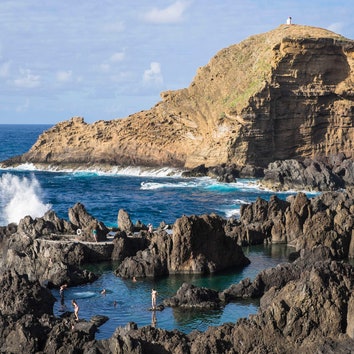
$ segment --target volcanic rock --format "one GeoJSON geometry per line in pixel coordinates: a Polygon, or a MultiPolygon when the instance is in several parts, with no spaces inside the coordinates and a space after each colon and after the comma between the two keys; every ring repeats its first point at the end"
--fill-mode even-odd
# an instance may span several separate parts
{"type": "Polygon", "coordinates": [[[194,215],[189,217],[183,216],[175,221],[171,235],[163,231],[155,232],[147,249],[138,252],[135,256],[126,258],[118,267],[116,274],[123,277],[141,277],[148,276],[152,277],[177,273],[197,273],[201,274],[212,273],[225,269],[233,267],[241,267],[249,264],[249,260],[245,257],[241,248],[233,238],[226,236],[224,229],[225,220],[215,214],[198,216],[194,215]]]}
{"type": "Polygon", "coordinates": [[[170,298],[164,299],[163,304],[170,307],[195,308],[218,308],[221,302],[219,298],[218,291],[210,289],[204,288],[200,288],[187,283],[183,283],[176,293],[176,295],[170,298]]]}
{"type": "Polygon", "coordinates": [[[315,246],[324,245],[328,247],[336,259],[344,259],[348,257],[353,257],[353,252],[354,243],[353,238],[354,216],[354,191],[351,187],[345,190],[337,192],[326,192],[310,199],[303,193],[288,197],[286,201],[282,200],[275,196],[270,197],[269,202],[259,197],[254,203],[240,206],[240,220],[229,220],[225,227],[225,233],[236,240],[239,244],[244,245],[260,244],[269,242],[274,243],[287,243],[295,247],[296,251],[303,249],[311,249],[315,246]]]}
{"type": "Polygon", "coordinates": [[[118,226],[120,230],[125,232],[129,234],[133,233],[134,229],[134,226],[131,220],[129,215],[124,209],[120,209],[118,213],[117,222],[118,226]]]}
{"type": "Polygon", "coordinates": [[[111,255],[111,259],[115,261],[123,261],[127,257],[131,257],[135,255],[138,251],[142,251],[148,247],[150,243],[149,239],[143,235],[135,236],[130,236],[129,238],[125,232],[117,232],[114,238],[113,242],[114,248],[111,255]]]}
{"type": "Polygon", "coordinates": [[[104,224],[96,219],[90,214],[86,210],[85,206],[80,203],[76,203],[72,208],[69,208],[68,215],[69,215],[69,219],[74,226],[76,230],[80,230],[80,239],[86,241],[106,241],[109,230],[104,224]],[[94,229],[96,232],[96,237],[92,234],[94,229]]]}
{"type": "Polygon", "coordinates": [[[240,43],[221,50],[203,67],[199,68],[195,77],[188,88],[161,93],[161,101],[149,110],[133,114],[126,118],[87,124],[82,117],[76,117],[58,124],[42,134],[27,153],[4,162],[2,166],[11,166],[30,161],[36,165],[86,168],[99,165],[105,168],[116,166],[170,166],[192,168],[200,165],[215,166],[223,163],[241,166],[249,165],[263,167],[276,160],[299,159],[321,155],[327,156],[343,153],[349,158],[353,157],[354,146],[353,111],[353,61],[354,41],[327,30],[303,25],[282,25],[269,32],[249,37],[240,43]]]}
{"type": "MultiPolygon", "coordinates": [[[[318,157],[312,160],[308,158],[303,161],[291,160],[277,161],[270,163],[264,173],[264,177],[259,183],[267,188],[285,190],[293,189],[298,190],[309,190],[320,191],[337,190],[341,188],[354,186],[354,159],[345,158],[344,154],[340,154],[341,159],[341,163],[337,160],[332,161],[328,158],[322,158],[318,157]]],[[[334,160],[337,156],[330,156],[334,160]]]]}

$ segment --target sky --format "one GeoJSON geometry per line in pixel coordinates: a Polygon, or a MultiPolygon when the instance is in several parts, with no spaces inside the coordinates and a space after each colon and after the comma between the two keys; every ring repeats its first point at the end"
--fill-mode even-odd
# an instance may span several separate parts
{"type": "Polygon", "coordinates": [[[354,40],[354,0],[221,0],[59,0],[0,0],[0,124],[53,124],[78,116],[84,117],[86,122],[122,118],[134,113],[149,109],[160,101],[160,92],[181,89],[189,86],[199,67],[206,65],[219,50],[242,41],[252,35],[270,31],[285,23],[288,16],[292,17],[293,23],[326,28],[354,40]]]}

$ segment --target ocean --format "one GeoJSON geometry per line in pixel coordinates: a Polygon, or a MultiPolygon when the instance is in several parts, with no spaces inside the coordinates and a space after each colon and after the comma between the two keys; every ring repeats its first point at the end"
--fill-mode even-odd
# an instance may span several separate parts
{"type": "MultiPolygon", "coordinates": [[[[151,223],[156,227],[162,222],[170,224],[183,215],[216,213],[226,218],[239,216],[240,205],[254,201],[259,197],[267,200],[276,193],[257,188],[256,180],[242,179],[230,184],[220,183],[209,178],[183,178],[180,171],[166,168],[162,169],[118,168],[110,172],[97,170],[63,171],[40,171],[27,164],[14,169],[0,169],[0,226],[6,225],[11,222],[17,222],[25,216],[40,217],[49,209],[54,210],[60,218],[68,219],[68,209],[78,202],[84,204],[88,212],[111,228],[117,226],[117,217],[119,209],[126,209],[134,223],[138,220],[146,224],[151,223]]],[[[188,333],[193,330],[205,331],[209,326],[215,326],[227,322],[234,322],[238,319],[256,313],[258,309],[258,301],[244,300],[230,304],[218,310],[196,311],[186,311],[168,308],[161,312],[156,313],[156,318],[152,318],[152,313],[148,311],[151,301],[150,295],[152,286],[158,290],[158,303],[167,297],[174,295],[178,288],[186,281],[196,285],[222,290],[246,277],[254,278],[257,273],[266,268],[272,267],[286,260],[290,251],[286,246],[275,245],[245,248],[244,252],[251,262],[246,268],[211,276],[183,275],[176,275],[155,280],[149,279],[133,282],[121,279],[113,275],[114,264],[107,263],[90,265],[90,269],[101,275],[95,283],[65,290],[67,305],[71,311],[70,299],[76,298],[80,307],[80,317],[88,320],[94,315],[104,315],[110,317],[96,336],[97,340],[111,336],[117,326],[122,326],[132,321],[141,326],[148,325],[154,322],[159,327],[170,330],[175,329],[188,333]],[[107,290],[105,295],[99,294],[103,288],[107,290]]],[[[0,161],[26,152],[35,142],[40,134],[49,128],[49,125],[0,125],[0,161]]],[[[55,314],[60,315],[60,300],[54,305],[55,314]]],[[[294,192],[285,192],[276,194],[283,199],[294,192]]],[[[59,292],[53,289],[53,294],[59,299],[59,292]]]]}

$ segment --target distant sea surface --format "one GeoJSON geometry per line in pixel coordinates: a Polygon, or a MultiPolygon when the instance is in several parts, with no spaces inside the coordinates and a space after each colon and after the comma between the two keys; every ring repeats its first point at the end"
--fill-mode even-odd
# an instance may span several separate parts
{"type": "MultiPolygon", "coordinates": [[[[0,169],[0,226],[6,225],[11,222],[17,222],[25,216],[40,217],[49,209],[53,209],[59,217],[68,219],[68,209],[78,202],[84,204],[88,212],[108,226],[117,226],[117,216],[119,209],[126,209],[134,223],[139,220],[145,224],[151,223],[156,227],[163,221],[170,224],[183,215],[216,213],[223,217],[239,217],[240,205],[254,201],[259,197],[267,199],[276,193],[259,189],[255,180],[245,179],[229,184],[220,183],[208,178],[181,178],[181,171],[170,169],[147,170],[135,168],[117,168],[110,172],[97,170],[63,171],[40,171],[27,164],[13,169],[0,169]]],[[[107,315],[110,319],[101,328],[96,338],[109,338],[117,326],[123,326],[132,320],[140,326],[151,324],[152,314],[147,310],[150,306],[150,294],[152,285],[157,288],[159,295],[159,302],[175,293],[185,280],[196,285],[222,290],[246,277],[252,278],[262,269],[274,266],[281,262],[286,261],[289,250],[284,246],[276,246],[266,247],[260,246],[244,249],[252,263],[246,268],[212,276],[171,276],[157,280],[145,280],[134,283],[115,277],[112,272],[112,264],[91,265],[90,269],[102,275],[95,283],[66,290],[67,305],[71,311],[69,299],[76,298],[80,306],[80,317],[87,319],[96,314],[107,315]],[[103,288],[107,289],[106,296],[99,293],[103,288]],[[117,306],[112,306],[116,300],[117,306]]],[[[214,326],[256,313],[258,308],[258,301],[239,301],[219,310],[207,311],[184,311],[168,309],[157,313],[156,320],[157,326],[167,329],[177,329],[187,333],[195,329],[203,331],[209,326],[214,326]]],[[[41,133],[51,127],[50,125],[0,125],[0,161],[25,153],[34,144],[41,133]]],[[[276,194],[283,199],[294,193],[288,192],[276,194]]],[[[54,309],[56,314],[60,313],[58,300],[54,309]]],[[[53,289],[53,294],[59,299],[59,293],[53,289]]]]}

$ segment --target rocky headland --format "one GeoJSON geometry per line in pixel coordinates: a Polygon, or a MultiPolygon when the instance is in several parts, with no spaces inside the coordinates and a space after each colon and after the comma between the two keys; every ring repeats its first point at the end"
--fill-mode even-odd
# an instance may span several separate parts
{"type": "Polygon", "coordinates": [[[347,160],[353,158],[354,145],[353,110],[354,106],[353,75],[354,41],[327,30],[301,25],[282,25],[269,32],[252,36],[240,43],[221,50],[205,66],[200,68],[188,88],[161,93],[161,101],[149,110],[136,113],[126,118],[88,124],[79,116],[58,124],[42,134],[27,153],[4,162],[1,166],[12,166],[24,163],[32,163],[43,168],[50,166],[58,168],[85,168],[96,166],[107,168],[114,166],[166,166],[184,168],[194,168],[203,164],[208,167],[223,164],[266,168],[269,163],[290,159],[301,160],[318,156],[328,156],[344,154],[347,160]]]}

